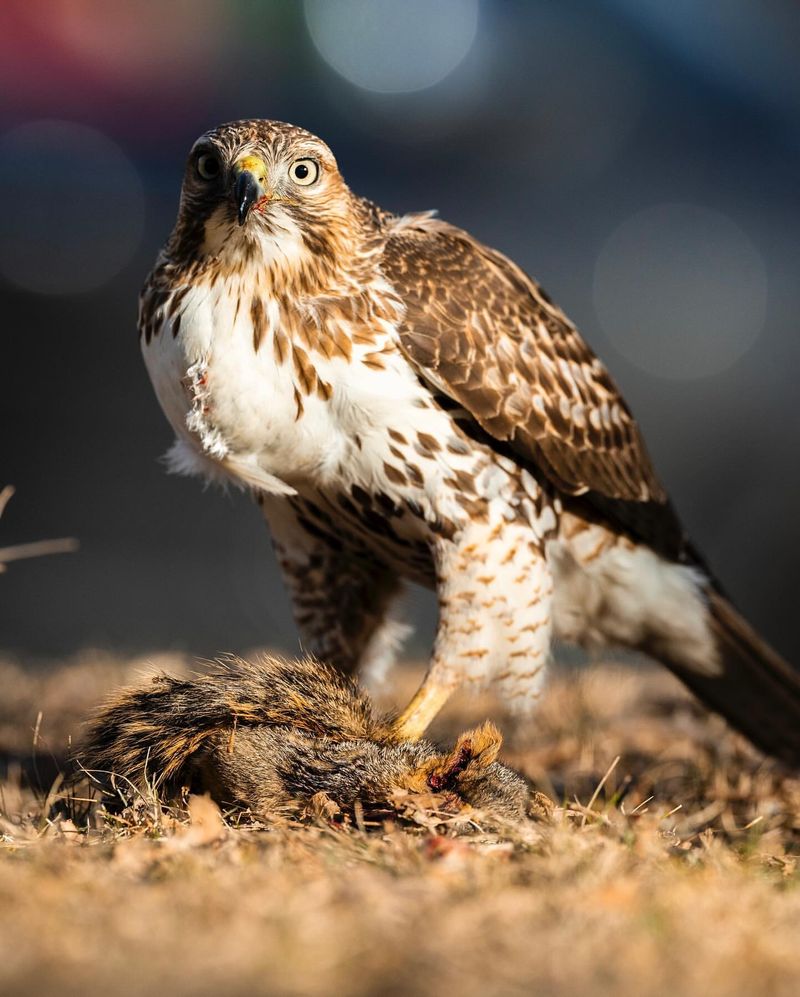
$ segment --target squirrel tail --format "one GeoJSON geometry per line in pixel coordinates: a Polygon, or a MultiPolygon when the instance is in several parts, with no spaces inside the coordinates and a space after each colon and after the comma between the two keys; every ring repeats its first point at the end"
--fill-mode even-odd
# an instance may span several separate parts
{"type": "Polygon", "coordinates": [[[101,708],[90,722],[78,757],[88,771],[123,774],[138,786],[149,776],[156,784],[178,780],[190,759],[214,737],[242,726],[264,725],[299,728],[310,734],[347,739],[378,736],[386,721],[374,718],[368,699],[351,680],[310,657],[288,661],[267,656],[251,661],[235,658],[215,663],[210,672],[184,680],[164,674],[155,677],[149,685],[123,689],[101,708]]]}

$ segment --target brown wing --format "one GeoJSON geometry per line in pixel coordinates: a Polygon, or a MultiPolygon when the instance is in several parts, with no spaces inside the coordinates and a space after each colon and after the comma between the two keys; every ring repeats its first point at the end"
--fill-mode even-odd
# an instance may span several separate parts
{"type": "Polygon", "coordinates": [[[504,442],[522,457],[536,464],[561,491],[573,495],[591,494],[626,503],[667,503],[666,494],[656,475],[634,419],[605,368],[561,311],[552,305],[536,283],[507,258],[472,239],[467,233],[424,216],[390,225],[383,258],[383,271],[407,306],[400,332],[401,346],[424,378],[466,409],[490,436],[504,442]]]}

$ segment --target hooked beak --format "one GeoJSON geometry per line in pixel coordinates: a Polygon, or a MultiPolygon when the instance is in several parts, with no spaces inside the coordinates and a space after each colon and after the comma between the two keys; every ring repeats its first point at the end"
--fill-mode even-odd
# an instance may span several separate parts
{"type": "Polygon", "coordinates": [[[248,156],[233,165],[233,189],[232,193],[237,212],[238,220],[240,227],[244,225],[253,206],[263,200],[269,200],[270,196],[266,188],[266,179],[267,169],[265,163],[258,156],[248,156]]]}

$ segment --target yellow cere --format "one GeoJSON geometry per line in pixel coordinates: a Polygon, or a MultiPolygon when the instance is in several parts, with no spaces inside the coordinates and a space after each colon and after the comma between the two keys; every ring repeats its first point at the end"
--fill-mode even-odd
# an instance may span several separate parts
{"type": "Polygon", "coordinates": [[[234,168],[236,172],[240,172],[247,171],[251,173],[261,182],[266,181],[267,169],[266,165],[260,157],[254,155],[250,155],[242,158],[236,163],[234,168]]]}

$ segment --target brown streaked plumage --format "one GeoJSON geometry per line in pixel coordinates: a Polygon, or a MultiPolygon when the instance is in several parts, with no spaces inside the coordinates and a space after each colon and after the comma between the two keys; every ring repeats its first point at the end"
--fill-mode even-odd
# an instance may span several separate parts
{"type": "Polygon", "coordinates": [[[398,632],[389,608],[405,579],[437,590],[439,628],[426,682],[397,725],[406,736],[418,736],[455,686],[494,681],[507,700],[521,707],[537,699],[553,635],[591,647],[621,645],[645,651],[663,661],[761,746],[793,763],[800,762],[800,678],[736,615],[692,547],[654,470],[636,423],[605,367],[536,283],[507,258],[429,213],[395,216],[348,191],[329,147],[306,131],[277,121],[244,121],[222,126],[200,138],[188,159],[177,225],[144,289],[140,318],[142,349],[158,396],[176,432],[173,468],[254,488],[267,519],[306,645],[346,672],[389,656],[398,632]]]}
{"type": "Polygon", "coordinates": [[[427,219],[420,225],[409,224],[387,241],[382,266],[387,278],[401,295],[407,311],[398,334],[409,357],[441,392],[461,403],[492,438],[509,444],[518,455],[540,466],[561,491],[575,495],[593,491],[615,499],[662,503],[666,496],[654,472],[636,424],[609,375],[562,313],[546,299],[540,288],[513,263],[448,224],[427,219]]]}

